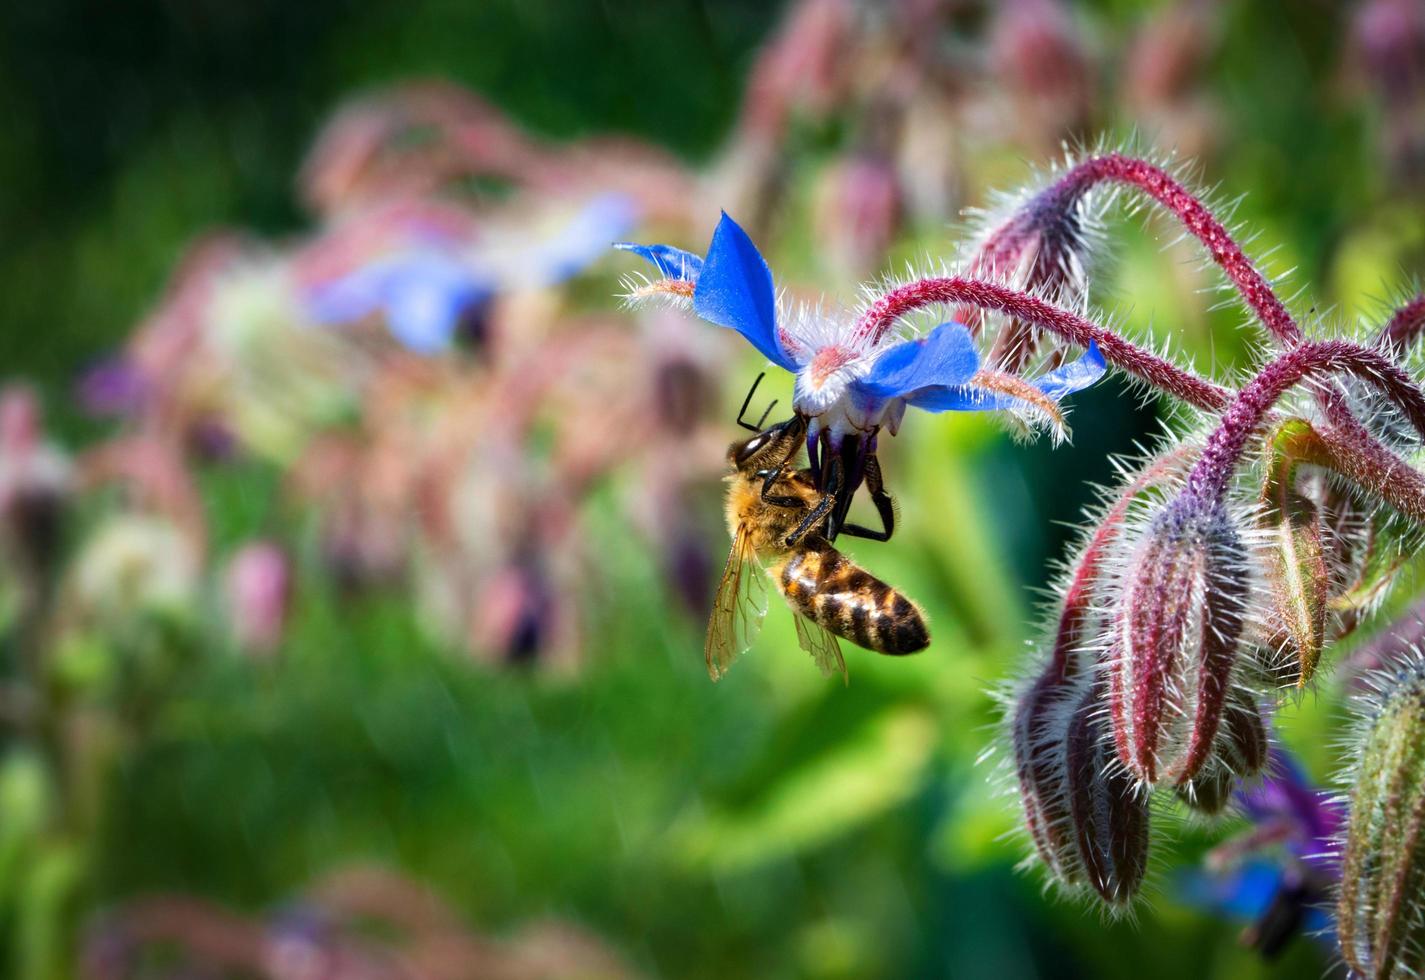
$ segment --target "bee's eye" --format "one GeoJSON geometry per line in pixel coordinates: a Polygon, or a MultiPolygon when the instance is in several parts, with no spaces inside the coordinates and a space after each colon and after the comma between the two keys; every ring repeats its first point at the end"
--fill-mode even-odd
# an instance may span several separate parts
{"type": "Polygon", "coordinates": [[[741,445],[734,455],[734,461],[739,465],[758,453],[762,449],[769,439],[769,433],[762,433],[741,445]]]}

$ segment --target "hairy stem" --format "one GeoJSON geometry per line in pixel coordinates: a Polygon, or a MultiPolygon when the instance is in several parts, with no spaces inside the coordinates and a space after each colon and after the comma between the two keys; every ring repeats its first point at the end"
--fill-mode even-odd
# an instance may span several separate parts
{"type": "Polygon", "coordinates": [[[1066,211],[1077,206],[1080,199],[1095,186],[1105,182],[1123,185],[1144,193],[1175,217],[1206,249],[1214,262],[1219,266],[1256,317],[1275,339],[1291,347],[1302,340],[1302,331],[1268,281],[1250,260],[1219,219],[1195,196],[1163,169],[1146,161],[1114,152],[1085,160],[1072,167],[1039,195],[1031,206],[1056,208],[1066,211]]]}
{"type": "MultiPolygon", "coordinates": [[[[1187,493],[1205,501],[1220,502],[1249,439],[1266,418],[1273,405],[1288,390],[1309,377],[1338,373],[1353,374],[1376,386],[1399,407],[1416,430],[1425,435],[1425,394],[1404,372],[1379,350],[1340,340],[1303,344],[1272,361],[1247,385],[1225,411],[1188,478],[1187,493]]],[[[1337,427],[1337,433],[1356,454],[1373,454],[1374,440],[1365,445],[1337,427]]]]}

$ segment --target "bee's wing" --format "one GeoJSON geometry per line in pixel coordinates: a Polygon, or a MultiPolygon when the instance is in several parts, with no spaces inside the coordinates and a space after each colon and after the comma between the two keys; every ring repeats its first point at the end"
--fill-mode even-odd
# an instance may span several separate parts
{"type": "Polygon", "coordinates": [[[794,621],[800,647],[810,654],[823,676],[829,677],[836,673],[840,674],[844,683],[848,683],[848,675],[837,637],[823,627],[800,614],[794,613],[794,621]]]}
{"type": "Polygon", "coordinates": [[[760,629],[767,607],[767,588],[762,567],[752,547],[748,529],[745,524],[738,527],[715,598],[705,643],[705,659],[710,677],[716,682],[727,671],[733,661],[750,647],[760,629]]]}

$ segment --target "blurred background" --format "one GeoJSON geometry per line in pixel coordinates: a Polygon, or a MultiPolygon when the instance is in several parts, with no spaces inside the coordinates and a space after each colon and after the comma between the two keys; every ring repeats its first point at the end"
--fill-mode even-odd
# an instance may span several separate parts
{"type": "MultiPolygon", "coordinates": [[[[774,605],[759,645],[714,687],[699,656],[706,614],[727,546],[718,482],[737,407],[761,364],[740,340],[673,310],[627,311],[617,299],[637,260],[605,247],[617,237],[703,249],[721,207],[749,229],[792,295],[854,301],[861,280],[955,257],[963,215],[1062,159],[1064,141],[1178,155],[1233,213],[1327,331],[1382,319],[1425,255],[1425,10],[1417,0],[1214,2],[896,0],[310,3],[13,3],[0,9],[0,551],[0,724],[0,963],[17,977],[1130,977],[1318,976],[1331,967],[1327,946],[1302,937],[1269,962],[1238,944],[1253,898],[1203,886],[1202,854],[1236,828],[1186,823],[1135,922],[1106,923],[1014,868],[1027,853],[1014,802],[997,784],[995,687],[1016,675],[1039,631],[1040,604],[1095,483],[1113,479],[1110,457],[1154,437],[1163,410],[1112,378],[1072,399],[1072,445],[1018,444],[992,417],[917,416],[881,452],[903,518],[895,539],[847,549],[927,608],[935,643],[904,662],[847,649],[850,686],[822,679],[796,646],[790,617],[774,605]]],[[[1093,296],[1136,336],[1166,339],[1220,378],[1248,365],[1254,337],[1174,228],[1140,212],[1115,214],[1093,296]]],[[[1319,781],[1335,764],[1325,732],[1340,699],[1313,696],[1282,713],[1281,729],[1319,781]]],[[[758,396],[789,398],[789,378],[775,376],[758,396]]]]}

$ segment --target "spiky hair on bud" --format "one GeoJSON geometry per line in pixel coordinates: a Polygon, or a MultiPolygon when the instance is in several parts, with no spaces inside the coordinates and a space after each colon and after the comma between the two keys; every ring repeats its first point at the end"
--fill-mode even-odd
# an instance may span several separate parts
{"type": "Polygon", "coordinates": [[[1414,351],[1421,334],[1425,332],[1425,288],[1418,282],[1414,282],[1405,290],[1398,291],[1394,300],[1387,303],[1388,315],[1378,329],[1375,343],[1388,351],[1394,359],[1401,360],[1406,354],[1414,351]]]}
{"type": "Polygon", "coordinates": [[[1116,759],[1098,684],[1090,672],[1064,677],[1051,665],[1015,704],[1010,717],[1015,773],[1028,831],[1038,860],[1045,866],[1050,882],[1072,896],[1087,897],[1111,916],[1129,913],[1148,873],[1151,844],[1151,801],[1147,791],[1116,759]]]}
{"type": "MultiPolygon", "coordinates": [[[[1106,195],[1064,193],[1051,179],[1061,171],[1057,164],[1046,175],[1037,176],[1012,192],[993,192],[989,208],[968,210],[968,236],[960,247],[957,264],[968,277],[996,282],[1079,312],[1087,312],[1091,277],[1107,245],[1103,217],[1106,195]]],[[[987,363],[1010,372],[1022,371],[1033,361],[1043,340],[1042,330],[1025,321],[963,305],[954,314],[977,335],[986,334],[987,363]]]]}
{"type": "MultiPolygon", "coordinates": [[[[1120,912],[1129,894],[1104,871],[1100,857],[1082,852],[1091,837],[1078,834],[1073,812],[1066,741],[1087,688],[1092,687],[1094,651],[1085,647],[1099,632],[1099,586],[1128,512],[1144,505],[1141,498],[1150,491],[1180,484],[1190,458],[1189,450],[1176,446],[1133,469],[1119,462],[1126,486],[1104,494],[1104,504],[1092,517],[1076,562],[1064,572],[1044,644],[1048,655],[1021,681],[996,693],[1004,706],[1004,733],[1011,750],[1012,778],[1036,858],[1045,866],[1050,881],[1070,893],[1091,892],[1120,912]]],[[[1123,768],[1114,761],[1114,773],[1121,773],[1123,768]]]]}
{"type": "Polygon", "coordinates": [[[1175,786],[1174,793],[1194,814],[1212,818],[1227,812],[1235,790],[1241,781],[1259,775],[1267,767],[1270,745],[1269,727],[1260,707],[1251,695],[1240,689],[1234,689],[1229,694],[1211,756],[1202,769],[1192,778],[1175,786]]]}
{"type": "Polygon", "coordinates": [[[1354,704],[1356,712],[1350,758],[1341,778],[1349,797],[1350,811],[1342,842],[1341,881],[1337,907],[1337,927],[1343,957],[1355,975],[1372,978],[1419,977],[1425,970],[1425,658],[1418,649],[1369,675],[1354,704]]]}
{"type": "Polygon", "coordinates": [[[1243,637],[1249,624],[1264,621],[1259,586],[1259,545],[1250,523],[1241,521],[1224,503],[1209,503],[1186,491],[1154,512],[1133,536],[1125,536],[1123,549],[1112,565],[1119,573],[1108,597],[1099,663],[1106,674],[1110,714],[1118,755],[1131,773],[1146,785],[1181,785],[1195,779],[1214,758],[1225,707],[1245,680],[1239,665],[1243,637]]]}

